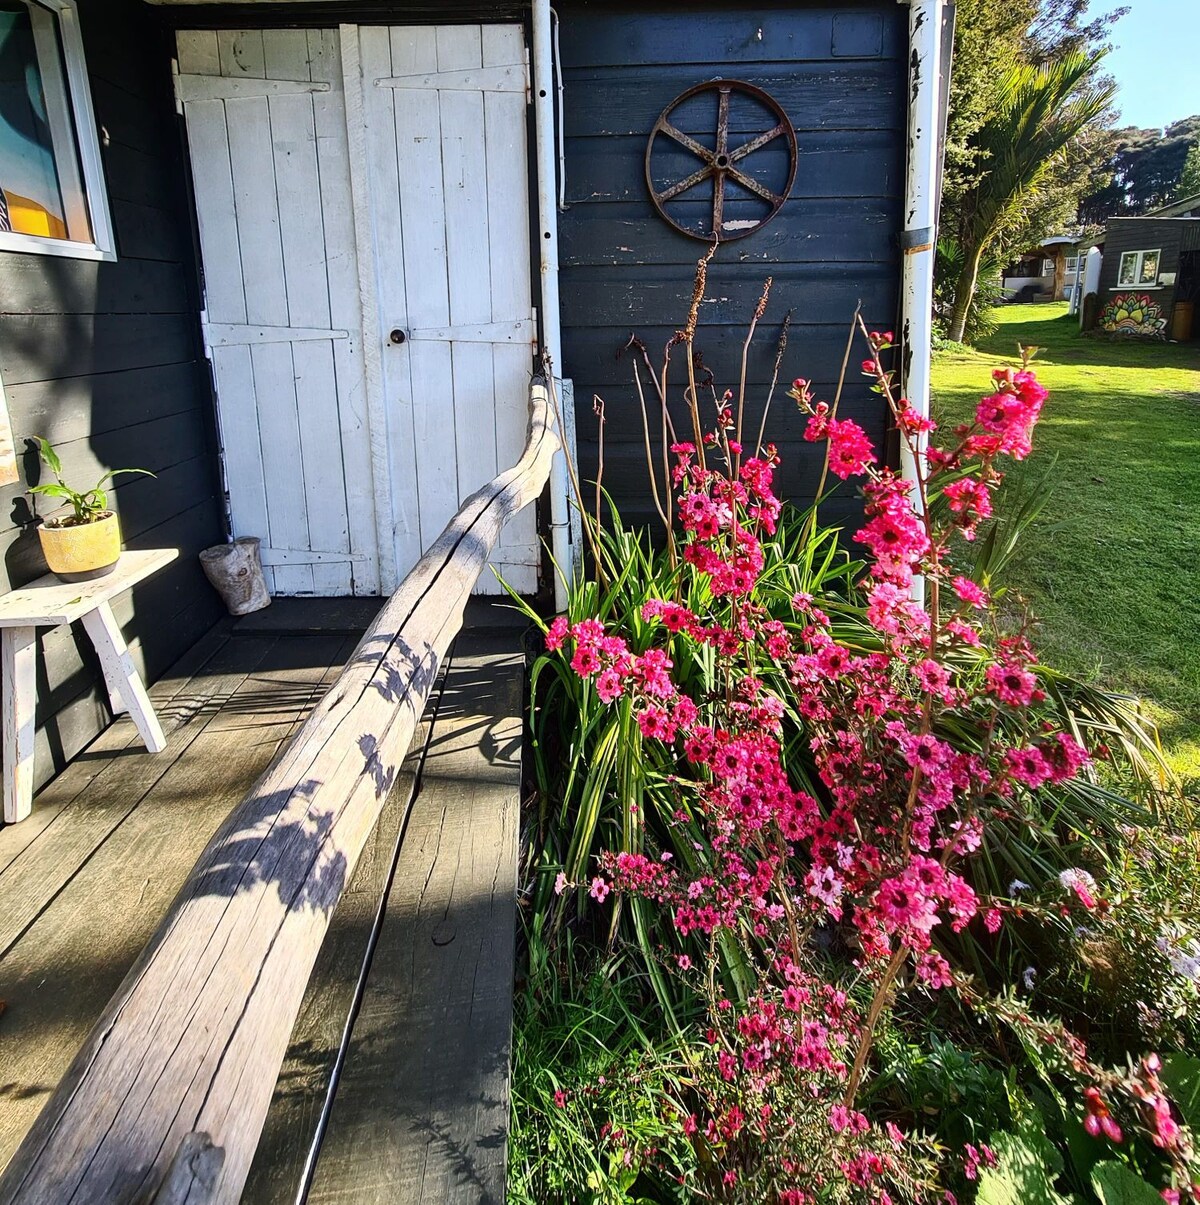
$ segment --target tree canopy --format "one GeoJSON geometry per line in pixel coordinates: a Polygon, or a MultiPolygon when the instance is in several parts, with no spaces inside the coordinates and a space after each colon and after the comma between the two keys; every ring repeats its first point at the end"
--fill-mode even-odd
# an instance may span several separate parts
{"type": "Polygon", "coordinates": [[[1190,152],[1200,144],[1200,115],[1191,115],[1162,129],[1127,127],[1114,131],[1112,151],[1106,167],[1110,179],[1106,184],[1083,198],[1080,205],[1080,221],[1086,225],[1101,225],[1110,217],[1142,214],[1180,197],[1200,191],[1200,162],[1194,162],[1191,189],[1182,187],[1183,172],[1190,152]]]}

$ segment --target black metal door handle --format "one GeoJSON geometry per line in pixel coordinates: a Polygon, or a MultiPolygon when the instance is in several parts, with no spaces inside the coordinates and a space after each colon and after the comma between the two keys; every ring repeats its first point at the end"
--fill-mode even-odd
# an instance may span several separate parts
{"type": "Polygon", "coordinates": [[[392,344],[399,345],[404,343],[407,337],[406,334],[402,329],[396,328],[391,331],[389,335],[389,339],[392,344]]]}

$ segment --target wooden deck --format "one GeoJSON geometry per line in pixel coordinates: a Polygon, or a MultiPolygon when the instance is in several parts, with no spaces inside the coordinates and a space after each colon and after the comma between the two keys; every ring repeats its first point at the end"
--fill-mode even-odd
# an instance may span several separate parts
{"type": "MultiPolygon", "coordinates": [[[[404,769],[337,912],[309,986],[244,1198],[254,1202],[292,1202],[309,1167],[312,1202],[502,1201],[503,1197],[523,674],[519,627],[506,612],[480,606],[469,618],[404,769]],[[334,1064],[340,1072],[336,1093],[326,1106],[334,1064]],[[411,796],[424,749],[419,792],[411,796]]],[[[117,721],[39,794],[30,819],[0,831],[0,1154],[7,1161],[168,906],[212,833],[274,757],[345,662],[372,613],[358,601],[339,606],[292,601],[213,631],[150,691],[169,739],[166,753],[147,755],[128,719],[117,721]]]]}

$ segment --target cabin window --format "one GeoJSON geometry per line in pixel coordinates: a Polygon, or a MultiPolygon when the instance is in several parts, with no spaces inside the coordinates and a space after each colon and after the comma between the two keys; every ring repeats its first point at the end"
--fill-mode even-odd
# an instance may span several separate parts
{"type": "Polygon", "coordinates": [[[98,259],[116,258],[76,9],[74,0],[0,0],[0,249],[98,259]]]}
{"type": "Polygon", "coordinates": [[[1122,253],[1119,266],[1118,286],[1151,286],[1157,283],[1161,253],[1157,250],[1130,251],[1122,253]]]}
{"type": "Polygon", "coordinates": [[[1075,276],[1078,266],[1078,256],[1070,256],[1065,259],[1064,271],[1066,276],[1075,276]]]}
{"type": "Polygon", "coordinates": [[[1046,258],[1042,260],[1041,273],[1042,277],[1053,276],[1055,272],[1054,260],[1051,258],[1046,258]]]}

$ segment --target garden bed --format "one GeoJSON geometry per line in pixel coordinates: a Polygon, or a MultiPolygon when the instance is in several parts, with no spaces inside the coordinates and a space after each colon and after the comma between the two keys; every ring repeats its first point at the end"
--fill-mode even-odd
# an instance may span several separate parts
{"type": "Polygon", "coordinates": [[[686,378],[703,290],[703,264],[675,363],[642,391],[649,433],[673,388],[695,404],[665,463],[648,444],[648,483],[663,521],[656,547],[648,535],[588,521],[594,577],[575,586],[566,615],[541,623],[547,648],[530,673],[537,794],[527,818],[523,913],[527,958],[517,998],[510,1201],[948,1202],[1093,1202],[1191,1200],[1199,1065],[1192,1015],[1200,969],[1195,841],[1146,721],[1130,701],[1072,679],[1039,658],[1005,572],[1045,501],[1028,488],[1008,506],[1001,479],[1027,456],[1047,393],[1027,364],[977,376],[972,411],[961,429],[935,433],[894,394],[890,334],[860,331],[862,370],[887,400],[918,477],[906,482],[881,462],[860,428],[795,381],[787,401],[808,415],[808,439],[828,449],[827,474],[861,487],[866,512],[856,535],[824,527],[819,511],[791,512],[773,496],[774,450],[742,443],[741,389],[708,395],[686,378]]]}

